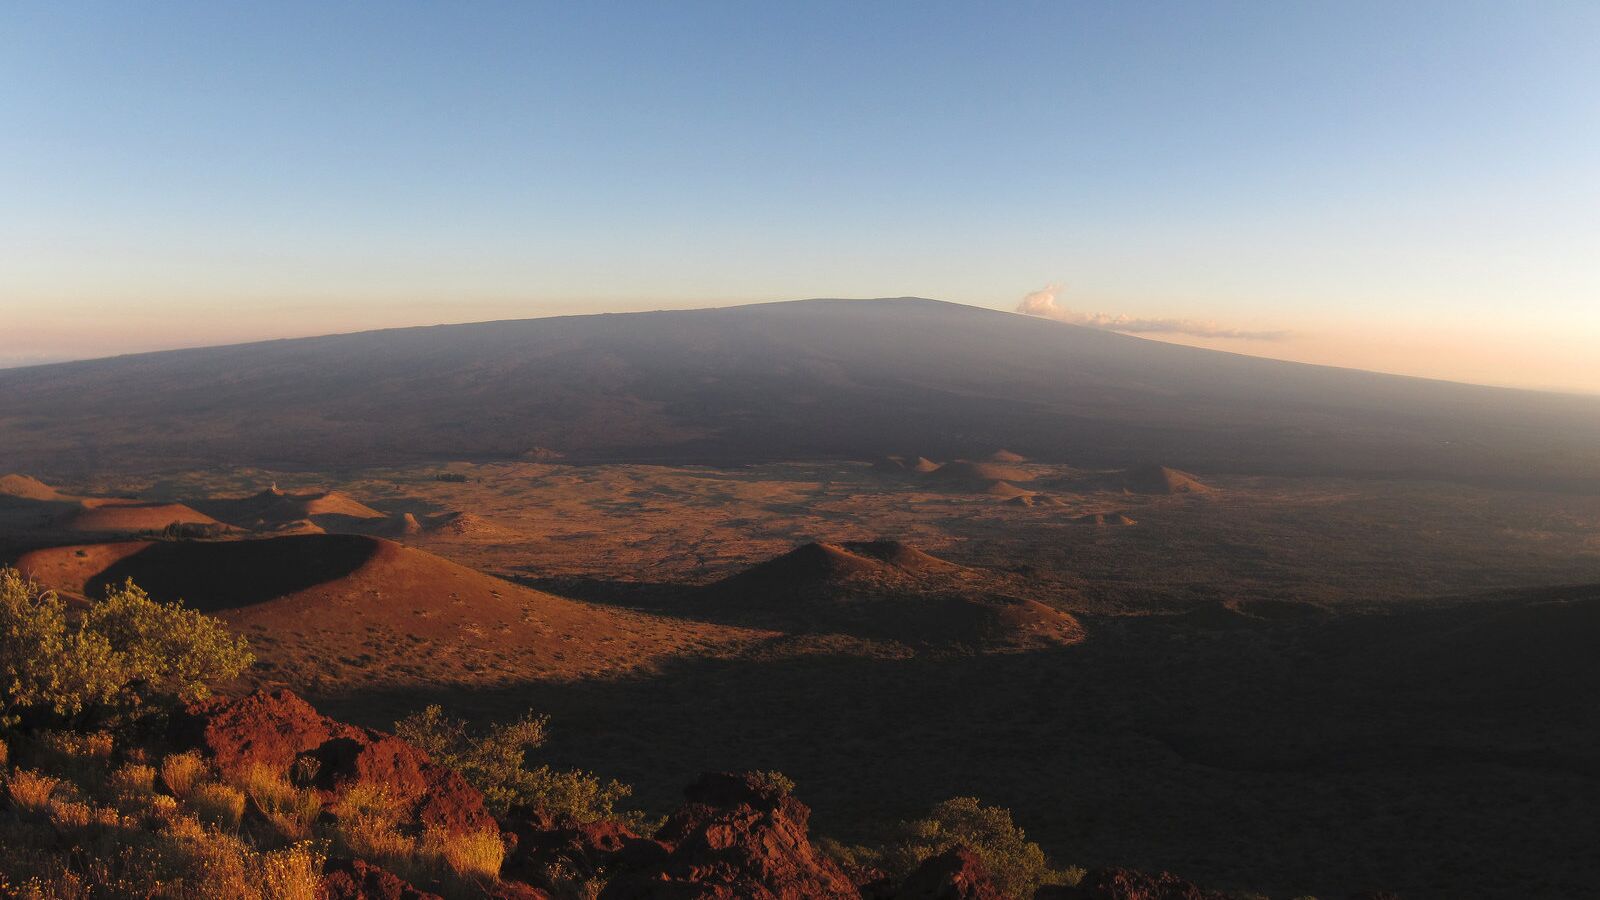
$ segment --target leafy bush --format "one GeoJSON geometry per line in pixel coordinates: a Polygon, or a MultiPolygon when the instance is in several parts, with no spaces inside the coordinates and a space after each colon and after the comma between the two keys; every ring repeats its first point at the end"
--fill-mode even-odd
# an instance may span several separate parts
{"type": "Polygon", "coordinates": [[[0,569],[0,720],[15,721],[28,712],[46,711],[68,718],[96,708],[127,708],[153,700],[207,697],[210,682],[235,677],[253,662],[244,640],[233,636],[217,621],[180,605],[155,602],[131,582],[113,590],[72,623],[60,598],[9,569],[0,569]]]}
{"type": "Polygon", "coordinates": [[[146,693],[162,697],[193,699],[209,697],[211,681],[230,679],[241,673],[254,661],[243,638],[232,636],[220,622],[197,611],[154,601],[130,580],[120,588],[110,590],[104,599],[94,604],[84,616],[83,630],[104,636],[121,659],[124,684],[139,684],[146,693]]]}
{"type": "Polygon", "coordinates": [[[125,682],[119,680],[121,666],[116,664],[115,653],[105,636],[68,626],[65,605],[56,595],[27,580],[15,569],[0,569],[0,717],[14,719],[19,711],[42,706],[63,715],[75,714],[91,703],[108,703],[125,682]]]}
{"type": "Polygon", "coordinates": [[[780,771],[774,770],[751,772],[758,787],[771,789],[783,794],[792,794],[796,788],[796,783],[790,778],[780,771]]]}
{"type": "Polygon", "coordinates": [[[900,877],[914,870],[923,860],[943,852],[955,845],[964,845],[983,861],[1003,893],[1013,897],[1031,896],[1034,889],[1047,881],[1054,881],[1045,856],[1038,844],[1026,840],[1023,830],[1016,826],[1009,811],[1000,807],[984,806],[974,797],[957,797],[939,804],[923,819],[902,823],[897,839],[885,849],[883,861],[886,869],[900,877]]]}
{"type": "Polygon", "coordinates": [[[429,754],[435,761],[455,769],[484,794],[491,811],[504,815],[511,806],[526,805],[553,815],[567,815],[584,822],[618,816],[615,805],[633,793],[629,786],[613,781],[603,783],[591,774],[575,770],[555,770],[543,765],[530,769],[526,766],[526,751],[544,743],[547,719],[529,714],[512,723],[492,725],[484,734],[472,734],[464,721],[447,717],[440,706],[433,705],[396,723],[396,734],[429,754]]]}

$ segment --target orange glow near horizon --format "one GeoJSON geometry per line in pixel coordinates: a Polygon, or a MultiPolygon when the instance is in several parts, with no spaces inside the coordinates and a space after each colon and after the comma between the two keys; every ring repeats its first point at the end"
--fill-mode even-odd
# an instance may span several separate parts
{"type": "MultiPolygon", "coordinates": [[[[739,300],[657,303],[586,299],[561,302],[523,302],[492,300],[450,304],[430,303],[313,302],[228,309],[216,305],[172,304],[137,311],[82,304],[10,315],[0,339],[0,365],[24,365],[152,351],[389,328],[563,315],[731,305],[739,300]]],[[[1592,343],[1577,331],[1564,338],[1505,329],[1394,326],[1383,332],[1332,322],[1309,323],[1282,340],[1245,340],[1162,333],[1136,336],[1170,343],[1296,362],[1507,387],[1600,394],[1600,366],[1594,362],[1592,343]]]]}

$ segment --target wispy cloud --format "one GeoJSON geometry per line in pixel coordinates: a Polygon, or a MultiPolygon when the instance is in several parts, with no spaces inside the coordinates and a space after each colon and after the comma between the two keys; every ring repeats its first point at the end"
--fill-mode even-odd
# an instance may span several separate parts
{"type": "Polygon", "coordinates": [[[1291,336],[1291,332],[1283,330],[1248,330],[1223,327],[1214,322],[1172,318],[1152,318],[1132,317],[1125,314],[1089,313],[1072,310],[1057,304],[1057,296],[1062,289],[1058,284],[1050,284],[1044,288],[1027,294],[1016,308],[1015,312],[1098,329],[1128,333],[1169,333],[1214,338],[1265,341],[1283,340],[1291,336]]]}

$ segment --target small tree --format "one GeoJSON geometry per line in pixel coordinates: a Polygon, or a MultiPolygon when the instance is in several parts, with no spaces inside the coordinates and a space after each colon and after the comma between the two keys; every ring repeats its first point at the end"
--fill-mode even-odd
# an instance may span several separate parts
{"type": "Polygon", "coordinates": [[[0,569],[0,715],[13,724],[22,709],[48,709],[59,715],[73,715],[92,704],[110,702],[120,686],[117,660],[108,642],[99,635],[69,628],[65,605],[54,592],[43,589],[12,568],[0,569]]]}
{"type": "Polygon", "coordinates": [[[83,631],[102,636],[113,650],[122,656],[127,686],[136,686],[144,698],[181,699],[201,699],[209,695],[212,682],[236,677],[254,661],[244,638],[232,635],[218,620],[176,603],[157,603],[129,579],[122,587],[109,590],[105,598],[91,607],[83,618],[83,631]]]}
{"type": "Polygon", "coordinates": [[[178,605],[156,603],[130,582],[107,593],[106,598],[73,620],[58,595],[35,584],[15,569],[0,569],[0,717],[14,724],[26,713],[47,713],[70,718],[95,709],[119,709],[152,701],[206,697],[211,682],[235,677],[254,661],[243,639],[230,635],[218,621],[178,605]]]}

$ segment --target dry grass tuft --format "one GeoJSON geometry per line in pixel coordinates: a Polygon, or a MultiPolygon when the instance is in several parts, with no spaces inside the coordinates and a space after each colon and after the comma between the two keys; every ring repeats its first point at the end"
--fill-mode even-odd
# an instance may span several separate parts
{"type": "Polygon", "coordinates": [[[204,778],[207,772],[207,766],[203,759],[195,752],[170,755],[163,760],[161,767],[161,779],[167,790],[180,799],[185,798],[197,783],[204,778]]]}
{"type": "Polygon", "coordinates": [[[451,833],[430,829],[424,838],[424,846],[444,862],[451,872],[462,879],[498,879],[505,855],[505,847],[498,833],[489,830],[473,833],[451,833]]]}
{"type": "Polygon", "coordinates": [[[334,833],[335,841],[345,855],[366,859],[388,868],[406,868],[417,854],[417,842],[399,831],[391,821],[378,816],[359,815],[339,820],[334,833]]]}
{"type": "Polygon", "coordinates": [[[284,775],[263,766],[253,766],[244,773],[239,783],[249,798],[282,836],[291,840],[301,840],[310,836],[312,826],[322,812],[321,798],[313,791],[294,787],[284,775]]]}
{"type": "Polygon", "coordinates": [[[107,788],[113,795],[121,797],[138,798],[147,797],[153,793],[156,770],[148,765],[129,763],[114,771],[108,779],[107,788]]]}
{"type": "Polygon", "coordinates": [[[200,821],[222,828],[237,829],[242,819],[245,803],[245,794],[234,787],[217,783],[204,783],[192,787],[186,801],[200,821]]]}
{"type": "Polygon", "coordinates": [[[296,844],[288,848],[263,854],[257,858],[254,868],[258,878],[262,897],[267,900],[318,900],[321,896],[321,871],[327,855],[321,844],[307,841],[296,844]]]}
{"type": "Polygon", "coordinates": [[[7,791],[12,804],[20,810],[28,812],[37,812],[46,808],[51,797],[61,780],[36,771],[19,769],[13,772],[7,783],[7,791]]]}

